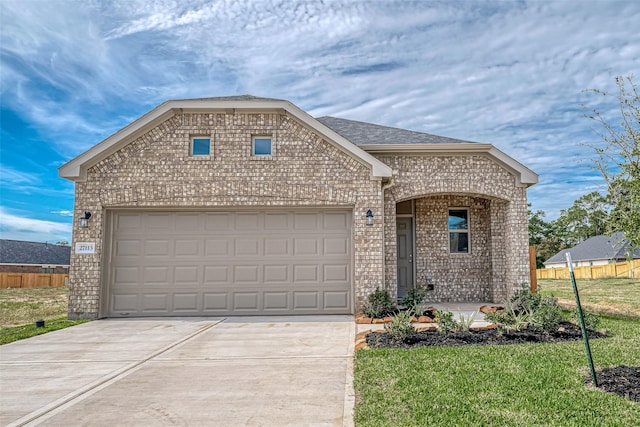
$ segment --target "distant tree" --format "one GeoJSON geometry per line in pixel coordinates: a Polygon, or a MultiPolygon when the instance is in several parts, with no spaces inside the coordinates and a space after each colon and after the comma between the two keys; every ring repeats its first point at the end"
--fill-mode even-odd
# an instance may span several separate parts
{"type": "Polygon", "coordinates": [[[607,224],[609,220],[609,206],[607,198],[598,192],[591,192],[575,200],[572,206],[567,209],[561,210],[560,216],[554,222],[553,227],[555,232],[554,235],[562,240],[567,244],[572,246],[596,235],[604,234],[607,230],[607,224]]]}
{"type": "Polygon", "coordinates": [[[613,94],[599,89],[590,89],[586,91],[608,97],[614,97],[619,105],[620,123],[615,125],[610,122],[596,109],[591,109],[587,117],[598,122],[604,130],[600,135],[604,141],[605,145],[590,145],[597,155],[593,161],[595,169],[601,173],[606,183],[610,202],[613,207],[609,221],[610,231],[622,231],[629,242],[631,247],[636,248],[640,247],[640,94],[632,76],[627,77],[616,77],[617,93],[613,94]]]}
{"type": "Polygon", "coordinates": [[[536,211],[528,210],[529,224],[529,246],[536,246],[536,260],[537,268],[543,268],[546,260],[550,258],[558,252],[568,246],[563,238],[558,237],[558,230],[555,221],[548,222],[544,220],[545,212],[541,210],[536,211]]]}
{"type": "Polygon", "coordinates": [[[61,240],[63,241],[59,241],[55,244],[57,245],[62,246],[68,246],[69,244],[69,242],[65,240],[61,240]]]}

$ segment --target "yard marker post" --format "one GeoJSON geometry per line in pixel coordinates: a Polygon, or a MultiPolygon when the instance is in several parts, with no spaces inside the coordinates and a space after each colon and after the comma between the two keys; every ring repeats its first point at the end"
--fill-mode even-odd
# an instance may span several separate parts
{"type": "Polygon", "coordinates": [[[576,300],[578,316],[588,361],[592,380],[595,387],[598,387],[594,366],[589,343],[588,335],[584,319],[576,282],[571,255],[568,251],[565,256],[568,266],[574,294],[576,300]]]}

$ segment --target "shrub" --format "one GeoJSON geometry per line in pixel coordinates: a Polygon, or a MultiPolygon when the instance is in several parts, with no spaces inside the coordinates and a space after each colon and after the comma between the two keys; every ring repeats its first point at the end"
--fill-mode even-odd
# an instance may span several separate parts
{"type": "Polygon", "coordinates": [[[426,290],[420,287],[416,287],[410,290],[409,290],[406,296],[402,298],[401,303],[406,309],[412,309],[415,314],[419,315],[423,314],[419,312],[419,309],[426,296],[426,290]]]}
{"type": "Polygon", "coordinates": [[[384,329],[394,341],[401,342],[408,338],[409,338],[416,334],[416,331],[411,322],[413,315],[411,311],[408,310],[402,311],[395,315],[395,316],[391,322],[384,325],[384,329]]]}
{"type": "Polygon", "coordinates": [[[542,297],[538,294],[532,293],[528,286],[524,285],[525,287],[519,290],[514,294],[510,300],[513,307],[513,311],[520,313],[524,312],[531,314],[537,310],[541,303],[542,297]]]}
{"type": "Polygon", "coordinates": [[[563,319],[562,310],[559,306],[549,305],[540,305],[540,307],[536,310],[531,319],[531,323],[535,328],[540,329],[546,333],[550,333],[556,330],[563,319]]]}
{"type": "MultiPolygon", "coordinates": [[[[585,323],[586,328],[593,331],[597,330],[600,322],[600,318],[593,314],[588,312],[582,307],[583,318],[585,323]]],[[[579,319],[577,307],[572,311],[573,317],[573,322],[579,325],[579,319]]]]}
{"type": "Polygon", "coordinates": [[[453,331],[460,329],[460,325],[453,317],[453,313],[449,311],[438,310],[436,313],[436,323],[439,327],[439,332],[442,334],[446,334],[453,331]]]}
{"type": "Polygon", "coordinates": [[[367,304],[365,304],[362,310],[363,314],[372,318],[380,318],[393,313],[394,309],[394,305],[390,296],[387,290],[378,289],[369,295],[367,304]]]}
{"type": "Polygon", "coordinates": [[[465,331],[469,331],[478,313],[478,311],[473,311],[466,319],[462,313],[460,313],[458,322],[459,326],[459,329],[465,331]]]}

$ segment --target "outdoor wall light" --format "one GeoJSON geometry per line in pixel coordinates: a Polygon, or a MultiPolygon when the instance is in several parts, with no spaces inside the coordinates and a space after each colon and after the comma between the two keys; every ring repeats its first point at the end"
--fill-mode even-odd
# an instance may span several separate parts
{"type": "Polygon", "coordinates": [[[373,219],[373,214],[371,210],[369,209],[366,214],[366,224],[367,226],[371,226],[374,224],[373,219]]]}
{"type": "Polygon", "coordinates": [[[91,212],[87,211],[85,211],[83,216],[80,219],[80,227],[83,228],[88,228],[88,220],[91,216],[92,215],[91,212]]]}

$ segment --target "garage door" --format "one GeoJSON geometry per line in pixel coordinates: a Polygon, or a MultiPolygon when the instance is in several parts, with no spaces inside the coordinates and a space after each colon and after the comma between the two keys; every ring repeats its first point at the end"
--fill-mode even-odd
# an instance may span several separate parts
{"type": "Polygon", "coordinates": [[[111,212],[110,219],[109,270],[106,315],[110,317],[203,315],[210,316],[268,314],[351,314],[351,211],[314,211],[210,212],[111,212]]]}

